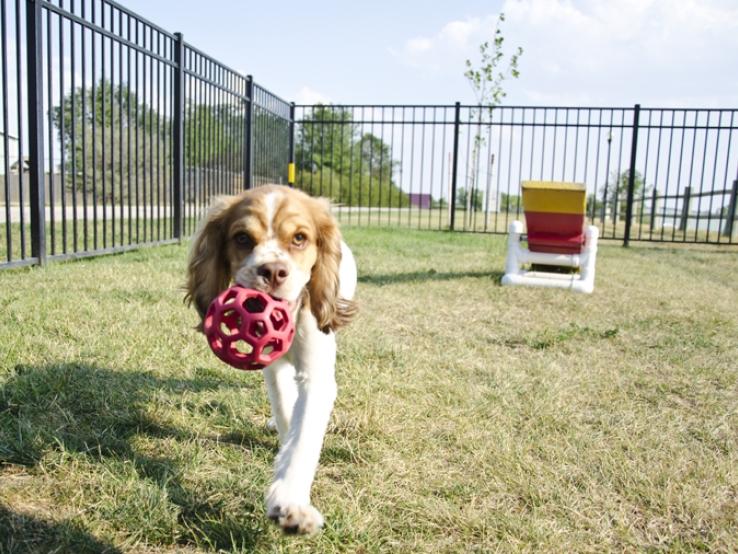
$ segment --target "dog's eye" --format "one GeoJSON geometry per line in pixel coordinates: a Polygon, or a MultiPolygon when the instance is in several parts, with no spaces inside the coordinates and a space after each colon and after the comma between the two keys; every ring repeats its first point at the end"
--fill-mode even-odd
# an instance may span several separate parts
{"type": "Polygon", "coordinates": [[[307,243],[307,237],[304,233],[298,232],[293,236],[292,243],[295,246],[299,248],[304,247],[307,243]]]}
{"type": "Polygon", "coordinates": [[[252,246],[253,242],[251,238],[247,233],[243,232],[238,232],[233,238],[233,239],[237,246],[244,248],[248,248],[252,246]]]}

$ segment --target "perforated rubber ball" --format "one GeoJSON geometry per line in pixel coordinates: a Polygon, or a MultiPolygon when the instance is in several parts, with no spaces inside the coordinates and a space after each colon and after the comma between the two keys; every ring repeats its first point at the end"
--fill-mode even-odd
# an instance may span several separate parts
{"type": "Polygon", "coordinates": [[[217,296],[210,305],[204,320],[203,329],[210,347],[219,359],[236,368],[246,370],[258,370],[274,362],[288,351],[294,337],[295,329],[288,303],[283,300],[276,299],[265,293],[239,286],[232,286],[217,296]]]}

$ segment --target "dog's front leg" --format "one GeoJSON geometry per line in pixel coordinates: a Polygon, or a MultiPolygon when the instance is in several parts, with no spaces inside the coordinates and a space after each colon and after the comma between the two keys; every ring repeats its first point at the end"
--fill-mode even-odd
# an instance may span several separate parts
{"type": "Polygon", "coordinates": [[[295,367],[288,359],[282,358],[264,369],[264,375],[271,407],[273,420],[279,435],[280,445],[284,445],[287,440],[290,423],[298,394],[297,386],[295,378],[295,367]]]}
{"type": "Polygon", "coordinates": [[[310,504],[310,491],[317,467],[324,437],[336,396],[335,368],[336,348],[335,335],[331,332],[327,334],[321,332],[309,310],[303,310],[292,349],[298,392],[286,440],[282,444],[276,460],[274,480],[266,495],[267,512],[270,518],[276,521],[286,532],[313,533],[323,526],[323,516],[310,504]]]}

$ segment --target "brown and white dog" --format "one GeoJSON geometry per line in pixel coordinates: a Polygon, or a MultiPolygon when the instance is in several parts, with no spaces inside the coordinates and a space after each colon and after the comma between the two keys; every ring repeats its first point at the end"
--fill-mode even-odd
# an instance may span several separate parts
{"type": "Polygon", "coordinates": [[[236,196],[220,197],[215,200],[194,238],[188,266],[187,301],[193,302],[202,318],[213,299],[233,282],[289,301],[296,325],[295,339],[287,355],[263,370],[280,443],[280,450],[275,462],[274,479],[266,494],[267,515],[287,531],[311,534],[323,526],[323,516],[310,503],[310,491],[337,390],[335,378],[336,341],[334,331],[350,321],[356,310],[353,298],[356,286],[356,266],[352,253],[343,241],[326,200],[313,198],[292,188],[271,185],[253,189],[236,196]]]}

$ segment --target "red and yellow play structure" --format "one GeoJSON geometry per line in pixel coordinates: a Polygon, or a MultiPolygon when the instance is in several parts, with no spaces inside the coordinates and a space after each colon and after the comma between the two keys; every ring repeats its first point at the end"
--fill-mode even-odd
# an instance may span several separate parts
{"type": "Polygon", "coordinates": [[[594,288],[595,262],[597,249],[598,228],[585,225],[586,189],[583,184],[546,181],[524,181],[522,185],[522,195],[527,231],[527,248],[522,247],[523,222],[515,221],[510,224],[505,275],[502,280],[502,285],[522,285],[567,288],[579,292],[591,293],[594,288]],[[578,272],[542,271],[537,267],[535,271],[523,269],[526,264],[579,269],[578,272]]]}

